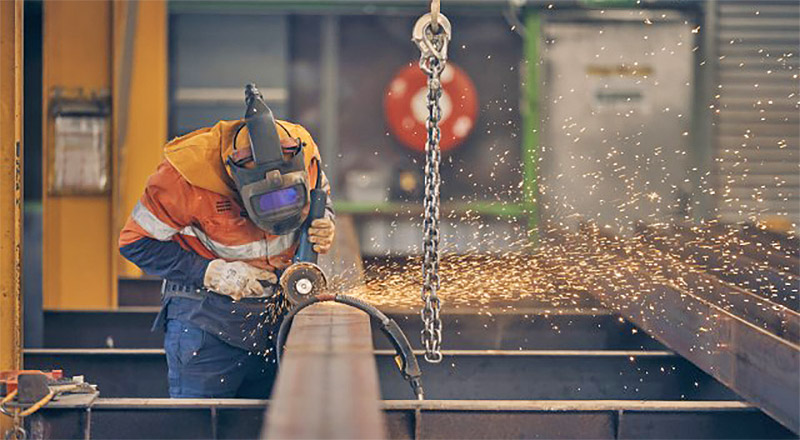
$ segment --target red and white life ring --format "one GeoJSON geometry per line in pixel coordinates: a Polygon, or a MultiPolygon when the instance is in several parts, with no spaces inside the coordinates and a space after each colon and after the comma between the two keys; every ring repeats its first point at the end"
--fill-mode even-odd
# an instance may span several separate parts
{"type": "MultiPolygon", "coordinates": [[[[428,113],[426,105],[427,87],[427,76],[421,71],[415,62],[398,72],[389,83],[384,96],[384,114],[392,134],[403,144],[416,151],[424,151],[427,135],[425,123],[428,113]]],[[[449,62],[441,76],[443,92],[440,102],[443,117],[440,122],[441,135],[440,150],[445,151],[455,148],[468,136],[475,126],[477,118],[478,100],[475,87],[471,79],[463,70],[449,62]]]]}

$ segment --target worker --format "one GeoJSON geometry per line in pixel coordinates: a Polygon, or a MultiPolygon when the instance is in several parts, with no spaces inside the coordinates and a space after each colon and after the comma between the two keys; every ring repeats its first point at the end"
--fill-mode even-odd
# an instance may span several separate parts
{"type": "Polygon", "coordinates": [[[319,151],[308,131],[299,125],[275,119],[254,85],[248,85],[246,91],[247,109],[243,120],[219,121],[212,127],[198,130],[169,142],[164,149],[165,158],[148,180],[145,190],[120,234],[119,245],[121,254],[148,274],[163,278],[162,307],[153,329],[166,329],[164,342],[168,366],[169,395],[174,398],[268,398],[275,372],[272,338],[286,309],[286,302],[276,285],[280,271],[291,264],[302,228],[307,227],[315,251],[325,255],[331,247],[335,231],[334,216],[329,197],[324,217],[307,223],[309,193],[315,186],[330,192],[329,183],[322,169],[319,151]]]}

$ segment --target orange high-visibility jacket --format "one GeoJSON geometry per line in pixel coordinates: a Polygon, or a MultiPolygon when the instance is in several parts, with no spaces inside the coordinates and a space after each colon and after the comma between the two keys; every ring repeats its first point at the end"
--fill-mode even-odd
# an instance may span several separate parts
{"type": "MultiPolygon", "coordinates": [[[[238,197],[235,185],[225,169],[225,160],[233,150],[233,138],[244,121],[221,121],[212,127],[201,129],[171,141],[165,148],[165,159],[148,181],[144,193],[131,214],[119,237],[120,248],[145,237],[161,241],[172,241],[206,259],[220,258],[229,261],[244,261],[254,266],[272,270],[286,268],[290,263],[298,244],[299,231],[279,236],[267,234],[250,221],[238,197]]],[[[311,188],[316,181],[320,156],[317,146],[306,129],[299,125],[277,120],[281,141],[298,138],[305,143],[305,161],[311,188]]],[[[322,172],[322,187],[329,192],[329,182],[322,172]]],[[[325,215],[332,219],[333,213],[330,202],[325,215]]]]}

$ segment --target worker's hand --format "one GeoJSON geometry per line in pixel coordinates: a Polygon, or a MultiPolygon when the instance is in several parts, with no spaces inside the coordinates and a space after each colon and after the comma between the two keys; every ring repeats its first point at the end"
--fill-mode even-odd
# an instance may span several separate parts
{"type": "Polygon", "coordinates": [[[270,284],[274,284],[278,281],[276,275],[268,270],[260,269],[240,261],[230,262],[221,259],[217,259],[210,262],[204,275],[204,286],[211,291],[228,296],[235,300],[239,300],[245,297],[259,297],[265,295],[264,288],[260,281],[264,281],[270,284]]]}
{"type": "Polygon", "coordinates": [[[335,225],[333,221],[326,218],[313,220],[309,229],[309,239],[311,243],[314,243],[313,250],[321,254],[326,254],[331,248],[335,234],[335,225]]]}

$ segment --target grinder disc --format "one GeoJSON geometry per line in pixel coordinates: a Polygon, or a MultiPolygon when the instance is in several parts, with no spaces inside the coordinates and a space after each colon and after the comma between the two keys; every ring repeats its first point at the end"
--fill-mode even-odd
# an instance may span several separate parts
{"type": "Polygon", "coordinates": [[[327,280],[322,270],[315,264],[304,262],[300,262],[289,266],[283,273],[280,279],[280,285],[283,292],[288,301],[293,305],[322,292],[327,286],[327,280]]]}

